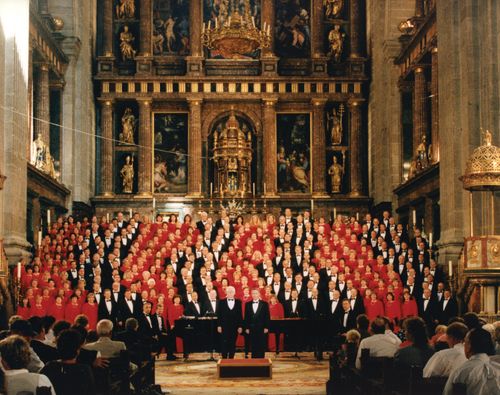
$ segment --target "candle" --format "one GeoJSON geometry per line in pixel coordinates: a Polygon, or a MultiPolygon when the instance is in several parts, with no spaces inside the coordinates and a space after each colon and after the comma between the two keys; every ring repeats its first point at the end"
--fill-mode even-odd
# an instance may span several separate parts
{"type": "Polygon", "coordinates": [[[129,212],[129,219],[131,219],[133,215],[132,209],[130,207],[129,212]]]}
{"type": "Polygon", "coordinates": [[[449,277],[452,277],[453,275],[453,267],[451,259],[448,263],[448,271],[449,277]]]}
{"type": "Polygon", "coordinates": [[[412,213],[412,221],[414,226],[416,226],[416,210],[413,210],[412,213]]]}
{"type": "Polygon", "coordinates": [[[311,215],[313,213],[314,209],[314,201],[315,200],[311,199],[311,215]]]}
{"type": "Polygon", "coordinates": [[[156,198],[153,198],[153,210],[157,209],[156,208],[156,198]]]}
{"type": "Polygon", "coordinates": [[[431,231],[429,234],[429,245],[432,249],[433,241],[433,235],[431,231]]]}
{"type": "Polygon", "coordinates": [[[255,183],[252,184],[252,190],[253,196],[255,199],[255,183]]]}
{"type": "Polygon", "coordinates": [[[199,183],[199,192],[201,195],[202,191],[202,185],[203,184],[199,183]]]}
{"type": "Polygon", "coordinates": [[[264,194],[265,196],[267,192],[266,187],[266,183],[263,183],[263,188],[264,194]]]}
{"type": "Polygon", "coordinates": [[[332,212],[334,212],[333,217],[334,215],[334,221],[336,221],[337,216],[337,212],[336,207],[334,207],[334,211],[332,212]]]}
{"type": "Polygon", "coordinates": [[[208,24],[208,30],[212,29],[211,28],[211,21],[209,21],[208,24]]]}
{"type": "Polygon", "coordinates": [[[356,212],[356,220],[359,221],[359,212],[356,212]]]}
{"type": "Polygon", "coordinates": [[[49,208],[47,211],[47,221],[48,227],[50,227],[51,221],[51,212],[49,208]]]}
{"type": "Polygon", "coordinates": [[[42,230],[39,230],[38,233],[38,247],[41,247],[42,241],[42,230]]]}
{"type": "Polygon", "coordinates": [[[205,21],[202,26],[202,32],[205,32],[205,21]]]}
{"type": "Polygon", "coordinates": [[[267,35],[270,36],[270,26],[268,23],[267,28],[267,35]]]}
{"type": "Polygon", "coordinates": [[[110,221],[110,215],[108,212],[106,215],[106,222],[109,223],[110,221]]]}
{"type": "Polygon", "coordinates": [[[252,19],[251,17],[253,27],[255,28],[256,24],[255,26],[255,19],[252,15],[252,19]]]}
{"type": "Polygon", "coordinates": [[[17,277],[20,281],[21,277],[21,262],[18,262],[17,269],[17,277]]]}
{"type": "Polygon", "coordinates": [[[210,198],[212,198],[213,190],[213,184],[211,181],[210,186],[210,198]]]}

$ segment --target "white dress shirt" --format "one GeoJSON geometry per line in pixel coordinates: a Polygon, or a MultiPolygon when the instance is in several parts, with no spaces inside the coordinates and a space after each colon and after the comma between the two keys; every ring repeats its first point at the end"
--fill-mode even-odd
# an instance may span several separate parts
{"type": "Polygon", "coordinates": [[[12,370],[5,370],[4,372],[7,391],[6,390],[7,395],[16,395],[22,393],[36,393],[37,387],[50,387],[52,395],[56,395],[54,388],[48,377],[42,374],[35,373],[31,373],[26,369],[14,369],[12,370]]]}
{"type": "Polygon", "coordinates": [[[233,299],[228,299],[228,306],[230,310],[233,310],[235,304],[235,300],[233,299]]]}
{"type": "Polygon", "coordinates": [[[360,343],[358,350],[356,361],[356,368],[361,369],[361,355],[362,349],[369,349],[370,353],[370,357],[393,357],[398,349],[401,341],[393,336],[385,334],[376,334],[364,339],[360,343]]]}
{"type": "Polygon", "coordinates": [[[442,395],[453,395],[453,385],[457,383],[461,383],[466,385],[466,395],[488,395],[500,393],[500,364],[496,362],[491,361],[487,354],[481,353],[472,356],[452,373],[449,377],[442,395]]]}
{"type": "Polygon", "coordinates": [[[258,301],[253,301],[252,305],[254,314],[256,314],[258,307],[259,304],[258,301]]]}
{"type": "Polygon", "coordinates": [[[434,377],[449,377],[452,372],[468,360],[465,355],[463,343],[457,343],[453,348],[442,350],[434,354],[428,361],[423,370],[423,378],[434,377]]]}

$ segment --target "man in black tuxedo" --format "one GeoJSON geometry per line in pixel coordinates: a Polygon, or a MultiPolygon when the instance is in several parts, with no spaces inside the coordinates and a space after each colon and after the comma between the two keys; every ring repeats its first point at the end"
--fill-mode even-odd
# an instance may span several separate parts
{"type": "Polygon", "coordinates": [[[342,301],[340,293],[338,290],[334,290],[332,295],[332,299],[328,298],[328,304],[327,309],[325,312],[329,322],[328,328],[330,333],[334,335],[338,335],[340,328],[340,323],[343,310],[342,305],[342,301]]]}
{"type": "Polygon", "coordinates": [[[266,347],[267,335],[269,328],[270,313],[268,304],[260,299],[260,293],[258,289],[252,289],[252,300],[246,303],[245,310],[245,331],[250,339],[250,347],[252,354],[252,358],[264,358],[266,347]]]}
{"type": "Polygon", "coordinates": [[[103,297],[102,297],[98,307],[98,320],[107,319],[116,324],[118,316],[118,305],[113,301],[110,289],[105,289],[103,293],[103,297]]]}
{"type": "Polygon", "coordinates": [[[456,299],[452,295],[450,290],[445,290],[444,295],[442,300],[438,306],[438,315],[440,324],[447,325],[450,319],[458,315],[458,307],[456,299]]]}
{"type": "Polygon", "coordinates": [[[201,304],[198,299],[198,293],[194,291],[193,291],[191,295],[192,300],[186,304],[184,315],[186,316],[198,318],[205,315],[201,304]]]}
{"type": "Polygon", "coordinates": [[[326,334],[325,327],[326,327],[322,321],[325,316],[325,310],[324,299],[319,297],[319,293],[317,288],[313,288],[312,293],[312,297],[306,301],[306,305],[307,317],[314,324],[317,329],[315,336],[312,336],[311,339],[310,344],[313,348],[315,357],[319,361],[323,359],[323,349],[324,339],[326,334]]]}
{"type": "Polygon", "coordinates": [[[229,286],[226,290],[227,298],[219,302],[219,308],[217,324],[217,331],[220,335],[221,345],[221,350],[222,358],[234,358],[235,352],[237,335],[242,333],[242,305],[240,300],[235,299],[235,287],[229,286]]]}
{"type": "Polygon", "coordinates": [[[350,330],[356,328],[356,318],[354,313],[351,309],[350,307],[350,303],[348,299],[343,299],[342,304],[343,311],[340,315],[340,333],[344,334],[345,333],[350,330]]]}
{"type": "Polygon", "coordinates": [[[213,289],[209,291],[208,298],[205,302],[203,306],[203,310],[202,311],[204,315],[209,316],[217,316],[219,312],[220,305],[220,301],[217,298],[217,291],[213,289]]]}
{"type": "MultiPolygon", "coordinates": [[[[284,301],[284,310],[285,318],[306,318],[307,314],[307,308],[303,301],[299,299],[298,293],[296,289],[292,289],[290,298],[288,301],[284,301]]],[[[310,299],[306,299],[307,302],[310,299]]]]}
{"type": "Polygon", "coordinates": [[[138,310],[137,305],[132,298],[130,289],[125,290],[123,298],[120,299],[118,304],[119,306],[119,315],[118,319],[120,326],[123,326],[128,318],[137,318],[140,313],[140,310],[138,310]]]}
{"type": "Polygon", "coordinates": [[[427,288],[423,291],[423,295],[422,299],[418,301],[418,306],[419,316],[425,321],[427,328],[428,333],[431,337],[434,331],[436,325],[438,309],[437,305],[431,294],[431,290],[427,288]]]}

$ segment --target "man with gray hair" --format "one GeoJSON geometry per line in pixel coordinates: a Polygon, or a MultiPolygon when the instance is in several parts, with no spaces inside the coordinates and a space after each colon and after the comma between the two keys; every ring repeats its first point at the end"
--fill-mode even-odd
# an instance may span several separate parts
{"type": "Polygon", "coordinates": [[[124,342],[120,341],[115,341],[111,340],[113,328],[113,324],[110,320],[104,319],[97,323],[96,331],[99,338],[96,342],[86,344],[84,347],[85,349],[98,351],[100,353],[100,357],[105,358],[112,358],[119,357],[122,350],[126,350],[126,346],[124,342]]]}
{"type": "Polygon", "coordinates": [[[242,329],[243,325],[242,320],[242,306],[241,301],[235,298],[235,288],[229,285],[226,289],[226,299],[220,301],[219,306],[219,310],[217,314],[218,319],[217,324],[217,330],[220,335],[221,343],[221,350],[222,358],[234,358],[235,352],[237,335],[242,333],[242,329]]]}

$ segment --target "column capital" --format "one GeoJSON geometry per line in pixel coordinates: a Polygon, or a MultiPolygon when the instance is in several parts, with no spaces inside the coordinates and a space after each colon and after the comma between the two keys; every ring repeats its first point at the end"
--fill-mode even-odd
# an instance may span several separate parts
{"type": "Polygon", "coordinates": [[[360,98],[352,98],[347,101],[347,106],[351,108],[358,107],[359,107],[363,104],[365,100],[360,98]]]}
{"type": "Polygon", "coordinates": [[[146,106],[150,106],[152,103],[152,99],[148,97],[149,98],[145,98],[139,97],[140,98],[136,98],[137,103],[140,105],[146,106]]]}
{"type": "Polygon", "coordinates": [[[39,70],[48,72],[49,70],[49,63],[47,62],[43,62],[44,61],[40,62],[34,62],[34,66],[39,69],[39,70]]]}
{"type": "Polygon", "coordinates": [[[191,97],[187,97],[186,100],[189,106],[199,106],[202,104],[203,100],[204,99],[200,96],[189,96],[191,97]]]}
{"type": "Polygon", "coordinates": [[[108,99],[98,98],[97,100],[101,105],[103,107],[110,107],[114,105],[115,101],[114,99],[108,99]]]}
{"type": "Polygon", "coordinates": [[[279,100],[277,96],[272,96],[274,97],[263,97],[262,100],[262,104],[265,106],[274,106],[278,103],[278,99],[279,100]]]}
{"type": "Polygon", "coordinates": [[[418,64],[413,66],[413,72],[416,74],[423,73],[428,66],[429,68],[429,65],[427,64],[418,64]]]}
{"type": "Polygon", "coordinates": [[[312,98],[311,100],[311,104],[316,107],[325,106],[328,100],[327,98],[312,98]]]}
{"type": "Polygon", "coordinates": [[[431,53],[433,54],[438,53],[438,49],[437,45],[433,47],[432,46],[431,53]]]}

